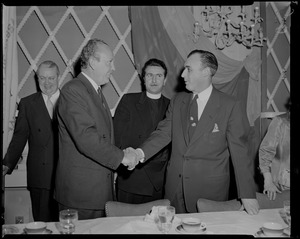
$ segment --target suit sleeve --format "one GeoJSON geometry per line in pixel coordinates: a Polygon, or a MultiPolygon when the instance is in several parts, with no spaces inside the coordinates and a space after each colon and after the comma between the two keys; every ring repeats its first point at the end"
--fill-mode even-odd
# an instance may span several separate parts
{"type": "Polygon", "coordinates": [[[122,149],[124,148],[123,143],[122,141],[124,137],[123,137],[126,132],[126,130],[129,126],[130,120],[130,111],[128,107],[128,105],[129,105],[127,100],[126,95],[124,95],[118,105],[116,109],[113,122],[115,124],[114,125],[115,145],[120,148],[122,149]]]}
{"type": "MultiPolygon", "coordinates": [[[[91,97],[87,96],[87,92],[83,92],[79,87],[75,88],[65,88],[61,93],[58,106],[58,111],[59,117],[63,122],[63,126],[59,127],[66,127],[68,133],[76,146],[77,150],[88,158],[110,168],[115,169],[119,166],[123,159],[124,154],[123,151],[110,142],[110,138],[108,136],[110,133],[107,126],[104,122],[104,118],[96,115],[100,114],[100,110],[94,103],[91,97]],[[98,128],[97,125],[101,125],[98,128]]],[[[69,137],[63,135],[59,138],[69,137]]]]}
{"type": "Polygon", "coordinates": [[[18,107],[19,112],[16,120],[15,127],[12,139],[10,143],[6,154],[4,159],[3,164],[9,167],[8,175],[9,174],[11,174],[19,160],[21,156],[29,136],[29,128],[28,121],[26,115],[26,109],[25,104],[23,99],[21,99],[21,100],[18,107]]]}
{"type": "Polygon", "coordinates": [[[160,121],[157,127],[157,128],[140,147],[143,151],[145,155],[145,160],[144,162],[151,158],[154,155],[166,146],[171,142],[172,128],[172,124],[173,110],[175,98],[175,96],[171,101],[169,105],[166,113],[166,117],[164,120],[160,121]]]}
{"type": "Polygon", "coordinates": [[[248,138],[250,127],[246,116],[244,115],[239,103],[237,101],[234,106],[231,114],[229,119],[227,131],[227,139],[234,170],[236,181],[237,186],[237,190],[239,198],[256,198],[256,187],[254,179],[254,164],[253,160],[250,155],[250,151],[248,149],[248,138]]]}
{"type": "Polygon", "coordinates": [[[268,130],[264,138],[261,143],[259,150],[259,166],[262,173],[269,172],[271,172],[271,164],[275,157],[276,153],[277,146],[279,141],[279,131],[278,133],[280,122],[279,117],[274,117],[269,125],[268,130]]]}

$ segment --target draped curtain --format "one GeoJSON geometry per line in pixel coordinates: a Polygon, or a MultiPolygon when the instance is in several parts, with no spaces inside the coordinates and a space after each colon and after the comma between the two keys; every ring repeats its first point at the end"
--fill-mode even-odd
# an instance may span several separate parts
{"type": "Polygon", "coordinates": [[[18,70],[17,47],[17,38],[16,7],[9,7],[2,5],[3,20],[2,22],[3,26],[3,30],[2,34],[3,38],[3,87],[3,157],[5,154],[13,133],[15,118],[17,96],[18,92],[18,70]]]}
{"type": "MultiPolygon", "coordinates": [[[[158,58],[164,61],[168,68],[168,75],[166,85],[163,92],[167,97],[172,98],[175,93],[184,89],[183,81],[180,76],[188,53],[195,49],[200,49],[207,50],[215,54],[218,60],[219,66],[217,73],[213,78],[213,85],[219,90],[236,97],[241,101],[247,114],[249,125],[254,126],[255,120],[259,118],[261,112],[260,107],[260,80],[260,71],[261,63],[260,48],[254,47],[250,55],[247,56],[244,61],[238,61],[228,57],[215,47],[215,46],[204,34],[201,30],[199,39],[196,43],[192,40],[193,26],[195,21],[191,11],[188,6],[133,6],[129,8],[129,17],[131,21],[132,29],[132,45],[134,58],[137,70],[140,74],[143,65],[148,59],[153,57],[158,58]]],[[[254,127],[251,127],[252,130],[249,136],[249,146],[250,154],[255,158],[259,142],[259,136],[256,135],[254,127]]]]}

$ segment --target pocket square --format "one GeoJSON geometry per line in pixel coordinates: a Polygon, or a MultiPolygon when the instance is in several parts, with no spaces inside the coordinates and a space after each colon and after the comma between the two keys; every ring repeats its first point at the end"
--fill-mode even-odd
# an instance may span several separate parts
{"type": "Polygon", "coordinates": [[[213,127],[212,133],[217,132],[219,132],[218,126],[215,122],[214,129],[213,127]]]}

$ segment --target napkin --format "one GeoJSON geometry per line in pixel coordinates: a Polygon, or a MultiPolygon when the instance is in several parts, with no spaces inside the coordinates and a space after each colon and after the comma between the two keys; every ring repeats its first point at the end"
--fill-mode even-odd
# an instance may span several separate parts
{"type": "Polygon", "coordinates": [[[153,206],[150,212],[149,213],[145,215],[144,220],[144,221],[157,223],[159,219],[158,218],[158,207],[160,206],[153,206]]]}
{"type": "MultiPolygon", "coordinates": [[[[152,223],[158,223],[159,219],[158,218],[158,210],[159,206],[153,206],[150,212],[151,213],[146,214],[144,218],[144,221],[152,223]]],[[[173,220],[173,224],[181,224],[181,219],[175,216],[173,220]]]]}

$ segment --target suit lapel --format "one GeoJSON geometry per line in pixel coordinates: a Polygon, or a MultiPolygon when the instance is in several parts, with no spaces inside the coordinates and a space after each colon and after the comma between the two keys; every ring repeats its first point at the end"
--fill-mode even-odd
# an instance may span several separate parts
{"type": "Polygon", "coordinates": [[[103,102],[105,105],[106,116],[108,116],[105,118],[108,118],[109,122],[110,131],[111,135],[110,134],[111,138],[111,143],[115,144],[114,143],[114,137],[113,124],[111,112],[108,104],[107,103],[106,99],[107,98],[103,97],[103,102]]]}
{"type": "Polygon", "coordinates": [[[40,131],[45,133],[44,135],[45,139],[47,136],[49,140],[51,133],[51,131],[52,129],[48,127],[49,123],[52,122],[46,106],[41,92],[38,92],[38,93],[32,102],[33,105],[32,106],[31,110],[39,112],[37,114],[35,113],[31,114],[40,118],[38,121],[42,126],[41,125],[42,130],[43,131],[40,131]]]}
{"type": "Polygon", "coordinates": [[[218,111],[218,109],[220,106],[219,96],[217,91],[213,88],[211,95],[204,109],[199,121],[195,130],[195,132],[190,142],[190,144],[191,144],[201,137],[204,132],[212,128],[212,126],[214,123],[214,121],[213,120],[218,111]]]}
{"type": "Polygon", "coordinates": [[[190,100],[192,96],[191,92],[190,94],[185,94],[181,103],[180,109],[181,113],[182,129],[184,136],[184,138],[185,140],[187,146],[189,142],[188,129],[188,115],[189,115],[188,111],[190,100]]]}
{"type": "Polygon", "coordinates": [[[87,89],[88,92],[95,103],[97,107],[103,116],[104,119],[110,130],[111,134],[111,138],[113,138],[113,133],[112,120],[111,113],[109,109],[109,107],[106,101],[105,97],[103,97],[103,103],[105,104],[105,108],[102,104],[102,102],[98,94],[92,85],[89,81],[84,75],[80,73],[77,78],[84,84],[87,89]]]}

